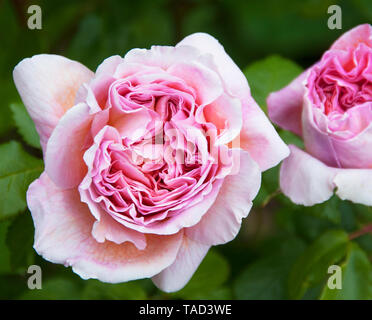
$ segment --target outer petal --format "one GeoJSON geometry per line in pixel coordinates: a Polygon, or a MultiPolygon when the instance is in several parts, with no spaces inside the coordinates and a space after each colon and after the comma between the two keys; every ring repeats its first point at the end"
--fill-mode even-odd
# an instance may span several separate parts
{"type": "Polygon", "coordinates": [[[372,47],[372,26],[369,24],[362,24],[352,29],[345,33],[332,45],[331,49],[348,50],[346,49],[352,48],[357,46],[362,42],[369,46],[370,47],[372,47]]]}
{"type": "Polygon", "coordinates": [[[126,228],[112,218],[108,213],[102,212],[98,220],[94,223],[92,231],[93,236],[98,242],[102,243],[107,240],[120,244],[124,242],[131,242],[140,250],[144,250],[146,247],[146,239],[145,235],[134,230],[126,228]]]}
{"type": "Polygon", "coordinates": [[[174,262],[182,241],[182,232],[171,236],[163,236],[147,235],[147,245],[145,250],[139,250],[132,244],[127,242],[119,245],[109,241],[98,243],[91,235],[91,231],[94,220],[86,205],[80,202],[79,195],[76,189],[63,190],[54,185],[45,173],[38,179],[33,182],[27,193],[27,200],[35,225],[35,238],[34,249],[47,260],[56,263],[60,263],[66,266],[72,266],[73,270],[84,279],[95,278],[105,282],[118,283],[153,276],[159,273],[174,262]]]}
{"type": "Polygon", "coordinates": [[[372,169],[340,169],[334,180],[334,182],[337,187],[336,193],[341,199],[345,200],[349,200],[353,202],[363,204],[368,206],[372,206],[372,169]]]}
{"type": "Polygon", "coordinates": [[[75,187],[81,182],[85,175],[87,168],[83,160],[83,156],[89,139],[92,139],[89,132],[93,118],[89,113],[89,108],[85,103],[80,103],[68,111],[59,122],[48,142],[45,158],[45,163],[46,171],[55,184],[62,188],[70,188],[75,187]]]}
{"type": "Polygon", "coordinates": [[[48,140],[53,130],[64,113],[73,106],[76,94],[80,86],[91,79],[95,75],[91,71],[81,64],[60,56],[43,54],[22,60],[15,68],[13,72],[14,81],[18,91],[31,117],[36,124],[36,128],[39,134],[42,146],[44,151],[48,140]]]}
{"type": "Polygon", "coordinates": [[[268,96],[267,101],[268,111],[270,119],[276,124],[286,130],[288,130],[300,136],[302,135],[301,117],[303,102],[303,97],[305,89],[303,82],[306,78],[307,72],[305,71],[287,86],[280,90],[272,93],[268,96]]]}
{"type": "Polygon", "coordinates": [[[233,142],[233,147],[241,147],[248,151],[252,157],[260,166],[261,170],[265,170],[277,164],[288,155],[288,149],[282,141],[271,124],[251,96],[249,86],[246,78],[239,68],[225,51],[222,45],[216,39],[209,35],[204,33],[196,33],[187,37],[177,44],[177,47],[186,46],[191,46],[198,49],[201,53],[213,57],[213,66],[207,58],[203,60],[210,67],[215,69],[220,76],[228,93],[240,99],[243,105],[243,115],[244,119],[243,124],[242,134],[238,139],[233,142]]]}
{"type": "Polygon", "coordinates": [[[185,47],[159,46],[152,46],[150,50],[136,48],[129,51],[124,57],[125,63],[136,63],[153,67],[156,66],[166,70],[174,64],[181,63],[190,62],[194,60],[199,56],[199,52],[196,48],[183,46],[185,47]]]}
{"type": "Polygon", "coordinates": [[[239,68],[225,51],[223,47],[215,38],[208,34],[204,33],[195,33],[188,36],[178,43],[176,47],[185,46],[191,46],[198,49],[203,54],[210,54],[213,56],[216,67],[229,92],[235,96],[241,98],[246,97],[250,94],[248,83],[244,75],[239,68]]]}
{"type": "Polygon", "coordinates": [[[307,96],[305,96],[304,101],[303,121],[303,137],[306,149],[310,154],[314,155],[326,164],[330,166],[345,168],[368,168],[372,167],[372,123],[360,133],[352,138],[348,139],[343,139],[334,135],[332,132],[325,132],[319,128],[314,119],[314,112],[320,112],[319,117],[325,117],[318,109],[313,108],[307,96]]]}
{"type": "Polygon", "coordinates": [[[165,292],[174,292],[179,290],[183,288],[188,282],[191,278],[198,267],[209,250],[210,246],[199,243],[192,240],[185,236],[184,236],[183,240],[182,245],[179,251],[176,259],[174,263],[163,271],[154,277],[152,279],[155,285],[165,292]]]}
{"type": "Polygon", "coordinates": [[[320,161],[293,145],[290,145],[291,153],[289,157],[283,161],[280,171],[280,186],[284,194],[290,198],[293,203],[311,206],[315,204],[321,203],[327,200],[332,196],[335,187],[333,180],[339,169],[329,167],[320,161]]]}
{"type": "Polygon", "coordinates": [[[246,99],[248,106],[244,106],[243,111],[243,126],[241,134],[239,138],[241,140],[233,143],[234,144],[240,143],[240,147],[249,152],[251,156],[259,165],[262,171],[264,171],[278,164],[278,163],[289,155],[289,150],[286,144],[281,139],[277,132],[264,113],[259,107],[252,97],[246,99]]]}
{"type": "Polygon", "coordinates": [[[306,150],[312,155],[316,156],[320,160],[326,164],[333,167],[341,167],[340,163],[339,158],[335,150],[333,142],[331,135],[326,132],[321,131],[318,126],[315,122],[314,117],[314,112],[319,112],[318,110],[314,109],[308,97],[306,95],[304,98],[304,104],[302,116],[303,138],[306,150]]]}
{"type": "Polygon", "coordinates": [[[372,168],[372,124],[370,124],[365,130],[358,135],[351,139],[347,140],[332,138],[333,146],[339,162],[342,168],[372,168]]]}
{"type": "Polygon", "coordinates": [[[261,173],[257,164],[253,161],[248,153],[242,150],[237,154],[240,164],[237,173],[226,177],[215,202],[198,224],[193,227],[186,229],[186,235],[193,240],[208,245],[216,245],[225,243],[235,238],[240,229],[242,219],[247,216],[252,206],[252,201],[257,194],[261,183],[261,173]]]}
{"type": "Polygon", "coordinates": [[[106,76],[111,76],[115,73],[116,69],[120,63],[122,63],[124,59],[118,55],[115,55],[105,59],[98,67],[96,71],[96,75],[97,77],[106,76]]]}

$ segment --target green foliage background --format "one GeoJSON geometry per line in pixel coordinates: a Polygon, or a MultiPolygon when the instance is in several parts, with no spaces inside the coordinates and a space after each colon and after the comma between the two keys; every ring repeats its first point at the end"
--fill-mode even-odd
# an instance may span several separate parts
{"type": "MultiPolygon", "coordinates": [[[[233,242],[212,249],[188,285],[176,294],[165,294],[156,289],[149,279],[114,285],[101,283],[95,280],[83,281],[68,268],[43,261],[33,250],[33,223],[25,201],[25,193],[29,185],[43,170],[40,147],[35,129],[17,94],[11,75],[13,68],[21,59],[40,53],[57,53],[79,61],[94,70],[103,59],[114,54],[124,55],[129,49],[136,47],[147,48],[154,44],[173,45],[190,33],[201,31],[211,33],[224,45],[226,50],[244,71],[250,83],[253,95],[262,108],[266,110],[265,100],[268,93],[284,86],[305,68],[313,64],[340,34],[361,23],[372,22],[372,2],[368,0],[260,0],[256,1],[208,0],[94,1],[58,0],[48,1],[0,0],[0,272],[0,299],[319,299],[372,299],[372,235],[367,233],[354,239],[355,232],[372,221],[372,209],[334,198],[326,203],[309,208],[294,205],[278,191],[278,167],[264,173],[262,187],[249,216],[244,222],[239,236],[233,242]],[[27,290],[27,267],[32,264],[41,265],[43,272],[43,290],[27,290]],[[40,4],[43,14],[43,30],[29,30],[27,26],[27,7],[32,4],[40,4]],[[327,25],[327,7],[336,3],[342,7],[343,30],[328,30],[327,25]],[[343,272],[343,290],[331,290],[327,288],[328,266],[339,263],[343,272]]],[[[279,131],[285,142],[301,145],[299,139],[287,132],[279,131]]]]}

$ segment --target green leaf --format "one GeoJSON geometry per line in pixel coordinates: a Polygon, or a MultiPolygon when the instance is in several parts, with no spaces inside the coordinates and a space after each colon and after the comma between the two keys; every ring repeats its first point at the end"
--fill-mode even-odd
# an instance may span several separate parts
{"type": "Polygon", "coordinates": [[[308,208],[311,214],[318,217],[322,219],[328,220],[331,222],[335,224],[340,224],[341,220],[341,211],[339,210],[340,200],[337,196],[334,195],[331,199],[323,203],[316,205],[310,208],[308,208]]]}
{"type": "Polygon", "coordinates": [[[39,136],[35,128],[34,123],[28,113],[23,104],[18,103],[14,103],[10,105],[11,111],[19,133],[22,137],[26,143],[28,143],[30,146],[41,149],[40,148],[39,136]]]}
{"type": "Polygon", "coordinates": [[[32,219],[31,214],[27,212],[16,217],[9,228],[7,234],[6,243],[10,252],[10,258],[11,266],[13,271],[18,271],[24,274],[29,266],[33,264],[34,258],[33,239],[34,241],[34,228],[32,219]]]}
{"type": "Polygon", "coordinates": [[[239,299],[249,300],[252,299],[257,300],[288,299],[288,288],[287,284],[288,280],[288,276],[292,266],[298,255],[302,253],[305,248],[304,243],[298,239],[295,238],[286,240],[279,248],[271,252],[266,252],[265,257],[257,260],[248,266],[246,270],[236,279],[234,287],[235,296],[239,299]]]}
{"type": "Polygon", "coordinates": [[[353,208],[359,223],[364,224],[370,223],[372,220],[372,207],[362,205],[353,203],[353,208]]]}
{"type": "MultiPolygon", "coordinates": [[[[1,282],[0,299],[2,300],[6,300],[17,299],[20,294],[22,294],[27,286],[27,280],[25,277],[18,275],[11,274],[3,275],[0,274],[0,284],[1,282]]],[[[0,261],[2,261],[1,258],[0,261]]],[[[1,256],[1,251],[0,254],[1,256]]]]}
{"type": "Polygon", "coordinates": [[[262,173],[262,181],[260,190],[258,194],[254,200],[254,203],[257,207],[265,205],[267,203],[274,197],[278,194],[279,186],[279,166],[276,166],[262,173]]]}
{"type": "Polygon", "coordinates": [[[357,220],[356,217],[355,206],[352,202],[348,201],[340,201],[339,205],[339,209],[341,216],[341,228],[345,230],[350,233],[351,232],[358,228],[357,220]]]}
{"type": "Polygon", "coordinates": [[[355,243],[356,241],[360,247],[369,255],[372,255],[372,233],[367,233],[355,239],[355,243]]]}
{"type": "Polygon", "coordinates": [[[6,237],[10,223],[10,221],[0,221],[0,274],[10,273],[11,269],[10,264],[10,253],[8,248],[6,244],[6,237]]]}
{"type": "Polygon", "coordinates": [[[279,195],[277,199],[282,205],[277,212],[275,216],[276,223],[284,230],[303,239],[307,242],[311,243],[325,232],[332,229],[340,229],[340,227],[335,224],[327,217],[322,212],[317,206],[311,207],[307,207],[295,205],[287,198],[283,195],[279,195]]]}
{"type": "MultiPolygon", "coordinates": [[[[11,112],[8,106],[4,105],[3,104],[0,108],[0,135],[1,137],[10,131],[14,125],[14,123],[11,117],[11,112]]],[[[2,91],[4,90],[2,86],[2,82],[0,80],[0,96],[3,97],[2,91]]]]}
{"type": "Polygon", "coordinates": [[[266,99],[270,92],[276,91],[284,87],[302,72],[302,68],[290,60],[281,57],[276,55],[274,55],[253,63],[245,69],[244,73],[250,85],[253,96],[262,109],[267,113],[266,99]]]}
{"type": "Polygon", "coordinates": [[[348,241],[348,236],[346,232],[342,230],[332,230],[326,232],[312,243],[298,259],[292,269],[289,278],[289,294],[291,299],[300,299],[304,294],[308,287],[314,286],[322,281],[327,275],[328,267],[343,258],[345,254],[348,241]]]}
{"type": "Polygon", "coordinates": [[[24,292],[18,299],[25,300],[75,300],[79,299],[81,294],[81,290],[80,286],[73,281],[69,279],[65,278],[53,278],[45,281],[42,279],[42,289],[30,289],[24,292]]]}
{"type": "MultiPolygon", "coordinates": [[[[215,251],[211,250],[207,255],[197,270],[192,278],[186,286],[181,290],[171,295],[177,298],[186,299],[200,299],[210,297],[211,293],[221,289],[221,286],[225,283],[228,278],[230,270],[228,263],[224,257],[215,251]]],[[[226,297],[226,291],[225,294],[226,297]]]]}
{"type": "Polygon", "coordinates": [[[103,283],[97,280],[88,280],[82,294],[82,299],[93,300],[142,300],[146,299],[146,294],[144,290],[140,285],[135,282],[116,284],[103,283]]]}
{"type": "Polygon", "coordinates": [[[0,219],[7,218],[12,216],[26,209],[26,199],[25,195],[29,185],[32,181],[39,177],[43,169],[43,162],[25,152],[19,143],[14,141],[0,145],[0,153],[2,158],[0,164],[0,219]]]}
{"type": "Polygon", "coordinates": [[[350,243],[348,247],[348,252],[346,261],[341,265],[342,279],[342,289],[333,288],[335,289],[330,289],[328,285],[325,286],[320,299],[325,300],[361,300],[372,299],[372,267],[367,255],[356,243],[350,243]]]}
{"type": "Polygon", "coordinates": [[[198,300],[231,300],[233,297],[232,289],[225,286],[222,286],[212,291],[204,292],[197,292],[193,295],[193,299],[198,300]]]}

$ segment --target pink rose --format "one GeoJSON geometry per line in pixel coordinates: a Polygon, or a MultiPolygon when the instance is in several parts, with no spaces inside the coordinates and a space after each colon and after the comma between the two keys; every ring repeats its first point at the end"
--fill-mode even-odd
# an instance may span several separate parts
{"type": "Polygon", "coordinates": [[[14,70],[14,79],[18,90],[39,132],[45,160],[45,172],[29,187],[27,200],[35,225],[35,250],[49,261],[69,266],[84,279],[93,278],[113,283],[151,277],[157,286],[166,291],[174,291],[183,287],[191,277],[210,247],[230,241],[238,234],[242,218],[247,216],[260,186],[261,172],[277,164],[289,154],[289,150],[279,137],[267,118],[252,98],[246,78],[217,41],[207,34],[197,33],[186,38],[174,47],[153,46],[150,50],[133,49],[123,57],[113,56],[105,60],[94,73],[78,63],[56,55],[40,55],[21,61],[14,70]]]}
{"type": "Polygon", "coordinates": [[[325,52],[320,61],[315,64],[282,90],[271,94],[268,98],[269,115],[273,122],[285,129],[289,130],[302,137],[305,145],[305,151],[294,146],[290,146],[291,154],[283,163],[280,174],[280,184],[283,191],[293,202],[306,205],[311,205],[328,200],[336,188],[336,193],[340,198],[367,205],[372,205],[372,28],[368,23],[352,29],[337,40],[329,50],[325,52]]]}

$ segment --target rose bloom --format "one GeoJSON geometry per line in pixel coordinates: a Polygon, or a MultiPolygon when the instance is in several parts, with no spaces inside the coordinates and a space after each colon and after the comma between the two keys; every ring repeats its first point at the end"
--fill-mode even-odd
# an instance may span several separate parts
{"type": "Polygon", "coordinates": [[[191,277],[211,246],[229,242],[238,234],[242,219],[247,216],[260,186],[261,172],[277,164],[289,154],[289,150],[251,96],[248,84],[243,74],[216,40],[210,35],[199,33],[187,37],[174,47],[154,46],[149,50],[133,49],[123,57],[113,56],[105,60],[94,73],[79,63],[56,55],[38,55],[20,62],[14,69],[14,81],[25,105],[35,124],[40,137],[45,163],[45,172],[28,188],[27,201],[35,226],[35,250],[47,260],[69,266],[84,279],[95,278],[105,282],[115,283],[150,277],[158,287],[165,291],[176,291],[183,287],[191,277]]]}
{"type": "Polygon", "coordinates": [[[297,134],[303,139],[305,150],[301,150],[295,146],[290,146],[291,154],[282,164],[280,175],[280,183],[282,191],[296,204],[311,205],[328,200],[336,188],[336,193],[340,198],[367,205],[372,205],[372,28],[368,23],[357,27],[342,35],[322,57],[320,61],[307,70],[285,88],[270,95],[267,99],[270,119],[278,125],[297,134]]]}

